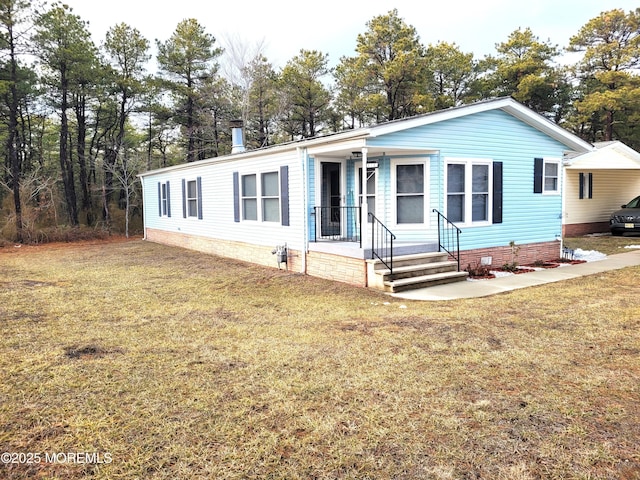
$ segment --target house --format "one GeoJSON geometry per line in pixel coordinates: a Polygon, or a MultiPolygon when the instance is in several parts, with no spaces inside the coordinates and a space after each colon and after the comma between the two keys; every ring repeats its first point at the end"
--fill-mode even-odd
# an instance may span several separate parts
{"type": "Polygon", "coordinates": [[[609,220],[611,213],[640,194],[640,154],[620,141],[594,143],[595,150],[578,155],[571,155],[565,160],[563,222],[563,236],[574,236],[609,231],[609,220]]]}
{"type": "Polygon", "coordinates": [[[368,127],[245,152],[241,144],[242,130],[233,129],[234,154],[141,173],[144,197],[144,228],[146,240],[182,247],[358,285],[394,291],[429,284],[435,275],[438,282],[464,279],[464,268],[479,261],[500,265],[512,261],[523,263],[560,257],[562,230],[562,164],[566,153],[579,154],[593,151],[593,146],[510,98],[499,98],[368,127]]]}

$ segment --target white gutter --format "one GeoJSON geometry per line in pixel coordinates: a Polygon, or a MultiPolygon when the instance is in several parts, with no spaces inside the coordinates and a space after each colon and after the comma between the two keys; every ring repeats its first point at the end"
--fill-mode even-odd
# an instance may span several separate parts
{"type": "Polygon", "coordinates": [[[303,244],[301,266],[301,273],[306,274],[307,268],[307,254],[309,250],[309,217],[307,191],[307,180],[308,176],[307,167],[308,162],[305,148],[297,147],[297,152],[301,162],[302,189],[303,227],[303,244]]]}
{"type": "Polygon", "coordinates": [[[145,186],[144,177],[140,176],[138,176],[141,183],[142,191],[142,200],[143,198],[142,204],[143,226],[143,240],[147,240],[147,239],[146,232],[147,234],[146,222],[147,218],[146,209],[147,202],[144,201],[145,197],[145,186]]]}

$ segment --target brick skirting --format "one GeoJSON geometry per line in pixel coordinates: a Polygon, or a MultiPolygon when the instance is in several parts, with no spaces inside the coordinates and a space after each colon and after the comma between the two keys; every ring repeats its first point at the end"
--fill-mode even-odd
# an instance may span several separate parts
{"type": "MultiPolygon", "coordinates": [[[[251,244],[243,242],[216,239],[148,228],[146,228],[146,239],[152,242],[180,247],[206,253],[271,267],[278,268],[276,256],[271,253],[275,246],[271,247],[251,244]]],[[[281,264],[280,268],[293,272],[300,272],[302,268],[302,260],[300,251],[288,249],[287,264],[281,264]]]]}
{"type": "Polygon", "coordinates": [[[610,231],[609,226],[609,222],[595,222],[591,223],[571,224],[563,224],[563,237],[576,237],[594,233],[604,233],[610,231]]]}
{"type": "Polygon", "coordinates": [[[362,287],[367,286],[367,273],[365,260],[361,258],[346,257],[332,254],[314,251],[307,252],[307,274],[313,276],[331,280],[343,282],[362,287]]]}
{"type": "MultiPolygon", "coordinates": [[[[275,268],[278,267],[275,255],[271,253],[273,247],[255,245],[242,242],[216,239],[146,228],[146,239],[152,242],[180,247],[275,268]]],[[[306,252],[306,271],[304,271],[303,251],[289,250],[287,263],[280,266],[291,272],[302,273],[329,280],[342,282],[366,288],[368,282],[366,263],[364,259],[350,257],[315,251],[306,252]]],[[[491,257],[491,263],[495,268],[514,261],[521,265],[533,263],[539,260],[545,261],[558,259],[561,255],[559,241],[517,245],[518,249],[516,256],[512,256],[512,248],[508,246],[462,251],[460,265],[462,271],[469,265],[475,266],[484,257],[491,257]]]]}
{"type": "Polygon", "coordinates": [[[499,267],[505,264],[515,262],[520,265],[529,264],[533,263],[539,260],[546,261],[555,260],[561,257],[561,247],[559,241],[517,245],[517,254],[512,255],[512,248],[509,246],[461,251],[460,254],[461,258],[460,265],[461,270],[465,270],[468,265],[474,266],[479,263],[483,257],[491,257],[491,265],[495,267],[499,267]]]}
{"type": "MultiPolygon", "coordinates": [[[[276,257],[271,252],[274,248],[241,242],[217,239],[147,228],[146,233],[146,239],[152,242],[184,248],[270,267],[277,267],[276,257]]],[[[281,268],[298,273],[303,273],[320,278],[348,283],[358,286],[366,286],[367,282],[366,264],[364,259],[353,258],[313,251],[307,253],[306,264],[306,271],[303,272],[303,261],[302,256],[304,252],[288,249],[288,259],[287,264],[281,264],[281,268]]]]}

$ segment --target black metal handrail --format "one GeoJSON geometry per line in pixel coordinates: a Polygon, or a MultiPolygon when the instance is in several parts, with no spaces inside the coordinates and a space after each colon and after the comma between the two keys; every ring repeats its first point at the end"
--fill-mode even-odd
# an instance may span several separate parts
{"type": "Polygon", "coordinates": [[[371,254],[371,259],[377,258],[389,269],[391,274],[393,273],[393,241],[397,238],[373,213],[369,212],[368,215],[372,225],[371,254]]]}
{"type": "Polygon", "coordinates": [[[457,261],[457,266],[459,272],[460,270],[460,257],[459,238],[461,231],[454,223],[449,220],[441,213],[436,209],[431,210],[438,214],[438,235],[439,251],[444,251],[448,253],[450,257],[457,261]]]}
{"type": "Polygon", "coordinates": [[[314,241],[323,240],[357,242],[361,242],[361,206],[315,206],[313,212],[315,218],[314,241]]]}

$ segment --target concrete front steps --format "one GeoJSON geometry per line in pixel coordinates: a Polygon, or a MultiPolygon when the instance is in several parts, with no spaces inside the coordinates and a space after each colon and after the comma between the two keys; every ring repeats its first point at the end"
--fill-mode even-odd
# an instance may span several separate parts
{"type": "Polygon", "coordinates": [[[431,252],[418,254],[394,256],[393,261],[393,275],[389,270],[379,259],[367,260],[368,281],[369,287],[393,293],[397,292],[466,280],[468,272],[457,272],[457,262],[449,260],[447,252],[431,252]]]}

